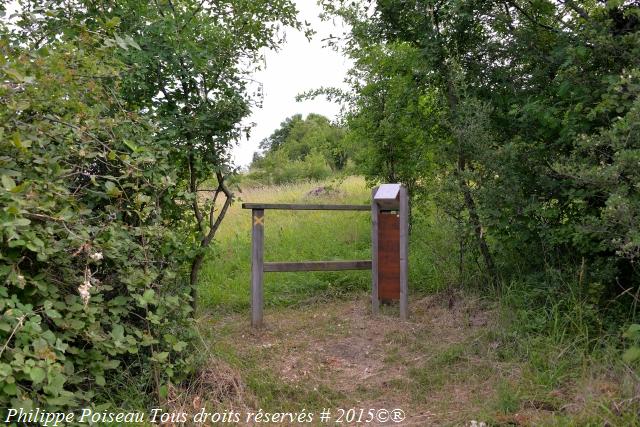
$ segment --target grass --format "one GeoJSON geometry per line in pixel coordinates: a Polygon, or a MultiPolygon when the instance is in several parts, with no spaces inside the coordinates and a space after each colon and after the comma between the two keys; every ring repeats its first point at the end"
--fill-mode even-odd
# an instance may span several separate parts
{"type": "MultiPolygon", "coordinates": [[[[339,183],[298,183],[267,188],[248,189],[239,194],[240,200],[232,206],[218,233],[217,246],[211,251],[202,268],[200,295],[201,304],[217,312],[240,311],[248,310],[249,304],[250,262],[251,244],[251,211],[241,209],[241,202],[288,203],[340,203],[367,204],[370,196],[363,179],[351,177],[339,183]],[[326,193],[316,196],[308,193],[320,187],[327,187],[326,193]]],[[[370,216],[365,212],[287,211],[267,210],[265,214],[265,261],[283,261],[370,259],[370,216]]],[[[265,305],[269,307],[299,304],[310,299],[319,300],[353,291],[366,289],[370,280],[368,272],[311,272],[307,273],[273,273],[265,275],[265,305]]]]}
{"type": "MultiPolygon", "coordinates": [[[[460,286],[456,256],[457,244],[453,226],[433,205],[414,212],[410,251],[411,320],[405,323],[397,321],[397,307],[384,307],[379,317],[369,315],[368,290],[370,282],[369,272],[302,273],[270,273],[265,276],[265,330],[253,331],[248,325],[250,266],[250,213],[235,203],[221,227],[215,248],[209,253],[201,275],[200,304],[203,313],[199,328],[211,356],[229,365],[244,385],[245,401],[251,407],[267,411],[298,410],[317,411],[325,407],[385,408],[400,407],[408,413],[411,425],[463,425],[474,419],[494,425],[640,425],[639,384],[636,370],[620,362],[619,340],[592,328],[598,324],[597,314],[570,284],[558,281],[551,295],[548,284],[531,286],[515,283],[503,288],[499,297],[460,286]]],[[[265,260],[270,261],[365,259],[370,256],[370,217],[364,212],[303,212],[267,211],[265,217],[265,260]]],[[[363,179],[351,177],[339,182],[305,183],[245,190],[239,195],[244,202],[368,203],[371,194],[363,179]],[[310,195],[311,190],[324,188],[320,195],[310,195]]]]}
{"type": "MultiPolygon", "coordinates": [[[[230,209],[217,235],[216,243],[206,258],[201,273],[200,304],[216,313],[243,312],[249,308],[250,288],[251,212],[241,208],[241,202],[370,204],[370,189],[361,177],[349,177],[339,181],[310,182],[246,189],[238,194],[238,200],[230,209]],[[327,189],[318,195],[311,195],[312,190],[327,189]]],[[[366,212],[304,211],[286,211],[268,210],[265,214],[265,261],[344,260],[370,258],[370,215],[366,212]]],[[[410,245],[410,280],[417,291],[435,291],[454,284],[455,276],[450,273],[457,268],[455,259],[447,255],[456,252],[457,243],[451,236],[453,228],[433,208],[424,213],[415,212],[413,234],[410,245]],[[431,236],[427,240],[421,236],[431,236]]],[[[270,307],[283,307],[315,301],[324,301],[357,291],[364,291],[370,287],[370,272],[344,272],[269,273],[265,275],[265,306],[270,307]]]]}

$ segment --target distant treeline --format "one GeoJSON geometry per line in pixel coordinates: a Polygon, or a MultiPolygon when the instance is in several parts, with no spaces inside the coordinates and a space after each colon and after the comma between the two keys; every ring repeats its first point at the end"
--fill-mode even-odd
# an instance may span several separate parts
{"type": "Polygon", "coordinates": [[[255,153],[248,173],[242,177],[244,184],[256,183],[261,184],[279,184],[303,180],[320,180],[328,177],[335,173],[345,173],[353,170],[354,149],[347,144],[345,129],[322,115],[311,113],[304,119],[300,113],[286,119],[269,137],[262,140],[259,146],[261,151],[255,153]]]}

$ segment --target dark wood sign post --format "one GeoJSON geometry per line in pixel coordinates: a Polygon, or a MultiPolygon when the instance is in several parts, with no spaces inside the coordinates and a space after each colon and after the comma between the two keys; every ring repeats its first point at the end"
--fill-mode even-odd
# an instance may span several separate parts
{"type": "Polygon", "coordinates": [[[372,190],[372,309],[374,314],[378,313],[380,302],[400,301],[400,316],[402,320],[408,319],[408,197],[406,188],[399,184],[383,184],[372,190]]]}
{"type": "Polygon", "coordinates": [[[407,292],[408,218],[408,200],[405,188],[398,184],[385,184],[374,189],[372,205],[283,204],[243,203],[242,208],[252,210],[252,259],[251,282],[251,323],[253,327],[262,327],[264,298],[263,294],[264,272],[333,271],[356,270],[372,270],[372,304],[374,313],[378,312],[379,302],[400,299],[400,317],[407,320],[408,314],[407,292]],[[270,209],[279,210],[324,210],[347,211],[367,211],[372,213],[372,260],[333,261],[273,262],[264,263],[264,219],[265,211],[270,209]]]}

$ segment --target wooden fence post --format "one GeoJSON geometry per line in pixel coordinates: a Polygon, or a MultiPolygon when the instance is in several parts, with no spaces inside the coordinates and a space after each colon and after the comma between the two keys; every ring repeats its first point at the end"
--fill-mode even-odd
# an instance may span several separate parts
{"type": "Polygon", "coordinates": [[[372,301],[372,312],[375,316],[379,311],[378,280],[378,223],[379,207],[374,198],[375,194],[379,187],[375,187],[372,189],[371,204],[372,226],[371,262],[372,264],[371,269],[372,291],[371,295],[372,301]]]}
{"type": "Polygon", "coordinates": [[[253,327],[261,327],[263,322],[263,304],[264,260],[264,209],[252,209],[252,268],[251,305],[251,323],[253,327]]]}
{"type": "Polygon", "coordinates": [[[400,234],[400,317],[403,321],[408,319],[408,258],[409,224],[409,205],[407,188],[401,185],[399,196],[399,205],[400,220],[399,218],[400,234]]]}

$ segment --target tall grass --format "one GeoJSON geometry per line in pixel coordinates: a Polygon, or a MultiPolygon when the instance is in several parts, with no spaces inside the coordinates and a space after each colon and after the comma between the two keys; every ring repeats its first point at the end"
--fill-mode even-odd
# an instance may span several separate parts
{"type": "MultiPolygon", "coordinates": [[[[241,209],[241,202],[293,203],[370,204],[371,190],[361,177],[348,177],[338,181],[306,182],[244,189],[237,194],[238,199],[231,208],[219,231],[216,243],[207,256],[201,275],[200,302],[203,307],[215,308],[215,312],[239,311],[248,309],[250,292],[251,211],[241,209]],[[322,189],[317,196],[312,190],[322,189]]],[[[343,260],[356,259],[371,259],[371,218],[368,212],[308,211],[289,211],[267,210],[265,214],[265,261],[343,260]]],[[[425,292],[456,284],[458,264],[455,256],[457,245],[453,226],[435,206],[431,205],[413,212],[414,223],[410,240],[410,290],[425,292]]],[[[370,273],[366,271],[344,272],[265,273],[265,304],[271,306],[285,306],[298,304],[306,301],[331,298],[351,292],[368,290],[370,286],[370,273]]]]}
{"type": "MultiPolygon", "coordinates": [[[[332,182],[308,182],[247,189],[238,194],[239,200],[234,204],[219,231],[217,243],[208,255],[202,270],[200,294],[201,304],[206,307],[216,308],[215,312],[244,310],[249,307],[251,251],[251,211],[241,209],[241,202],[369,204],[370,192],[362,178],[351,177],[342,181],[332,182]],[[310,192],[320,189],[318,196],[310,192]]],[[[370,258],[370,216],[367,212],[309,211],[290,211],[266,210],[265,215],[265,261],[342,260],[370,258]]],[[[347,272],[265,273],[265,304],[273,306],[298,304],[311,298],[326,298],[352,291],[368,289],[370,281],[370,272],[347,272]]]]}

